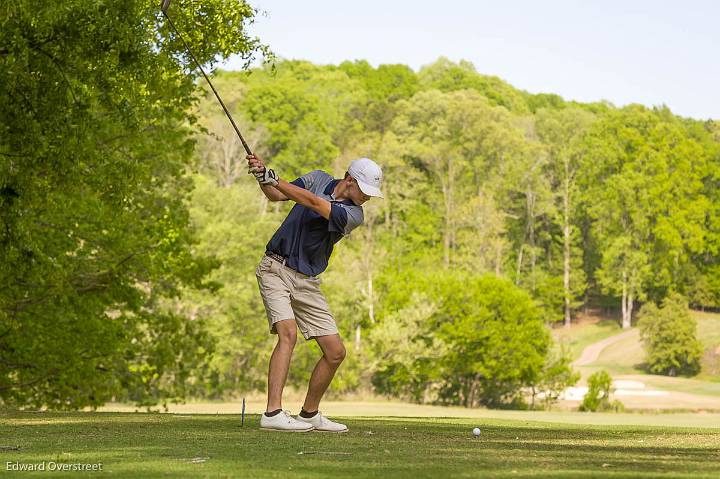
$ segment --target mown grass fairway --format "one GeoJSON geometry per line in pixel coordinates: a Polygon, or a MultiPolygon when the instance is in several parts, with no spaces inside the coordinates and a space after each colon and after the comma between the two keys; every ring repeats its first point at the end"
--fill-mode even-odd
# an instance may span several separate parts
{"type": "Polygon", "coordinates": [[[563,327],[559,327],[552,330],[553,336],[557,342],[565,347],[571,358],[575,359],[579,358],[584,348],[591,344],[602,340],[608,337],[621,333],[622,329],[617,321],[607,319],[598,321],[588,321],[572,324],[569,328],[563,327]]]}
{"type": "MultiPolygon", "coordinates": [[[[351,431],[340,435],[318,433],[290,434],[257,430],[258,416],[250,416],[245,428],[240,428],[240,416],[100,413],[10,413],[0,419],[0,453],[4,475],[22,477],[58,477],[58,473],[5,472],[7,462],[34,463],[53,461],[72,463],[103,463],[103,472],[81,474],[85,476],[140,477],[162,477],[336,478],[347,477],[394,478],[487,477],[561,477],[566,478],[589,477],[667,477],[708,478],[720,476],[720,433],[718,429],[678,428],[651,426],[594,426],[497,419],[346,418],[351,431]],[[472,437],[471,428],[478,425],[483,432],[479,438],[472,437]]],[[[79,473],[65,473],[65,477],[77,477],[79,473]]]]}

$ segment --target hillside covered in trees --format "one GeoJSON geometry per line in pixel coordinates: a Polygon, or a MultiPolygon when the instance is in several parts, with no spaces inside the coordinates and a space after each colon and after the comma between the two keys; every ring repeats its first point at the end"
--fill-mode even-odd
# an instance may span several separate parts
{"type": "MultiPolygon", "coordinates": [[[[666,108],[569,103],[556,95],[523,93],[497,78],[478,73],[472,64],[441,59],[417,72],[403,65],[371,66],[363,60],[323,66],[290,60],[245,72],[218,72],[213,79],[256,152],[286,180],[318,168],[340,177],[351,160],[367,155],[383,166],[385,200],[371,200],[365,208],[365,224],[337,246],[322,285],[350,351],[331,393],[372,392],[416,401],[473,406],[522,406],[543,392],[546,402],[578,378],[548,332],[550,326],[572,323],[585,306],[615,309],[627,328],[642,305],[663,304],[662,309],[647,308],[647,332],[678,321],[673,311],[691,307],[720,308],[720,124],[677,117],[666,108]]],[[[178,37],[169,27],[154,0],[32,4],[19,0],[0,5],[0,405],[73,409],[121,400],[149,405],[191,397],[224,398],[264,389],[272,345],[254,273],[268,240],[292,205],[267,202],[246,170],[245,154],[178,37]]],[[[245,2],[209,0],[171,12],[200,62],[209,65],[234,53],[249,61],[266,47],[246,30],[258,12],[245,2]]],[[[303,389],[319,353],[314,341],[297,348],[289,384],[303,389]]]]}
{"type": "MultiPolygon", "coordinates": [[[[626,328],[642,303],[660,302],[671,293],[683,294],[694,308],[720,307],[720,124],[674,116],[667,108],[636,105],[619,108],[607,103],[580,104],[547,94],[534,95],[516,89],[496,77],[481,75],[470,63],[440,59],[416,72],[403,65],[380,65],[377,69],[362,61],[323,66],[300,61],[282,61],[272,68],[220,73],[216,78],[256,153],[288,181],[313,169],[323,169],[340,178],[350,160],[363,155],[377,160],[385,171],[384,200],[372,200],[365,208],[365,225],[338,245],[322,284],[341,330],[353,349],[334,386],[336,392],[364,389],[426,401],[471,405],[514,402],[521,389],[541,387],[559,376],[570,378],[567,358],[555,350],[543,325],[570,324],[582,307],[600,306],[618,311],[626,328]]],[[[221,287],[217,293],[198,293],[182,302],[192,316],[204,318],[217,344],[203,395],[263,389],[271,346],[253,273],[267,241],[291,205],[268,204],[246,171],[243,151],[211,96],[199,104],[198,117],[208,133],[198,136],[196,189],[189,208],[203,254],[213,255],[220,264],[210,275],[221,287]]],[[[292,370],[290,382],[301,389],[317,352],[312,345],[297,350],[292,370]]]]}

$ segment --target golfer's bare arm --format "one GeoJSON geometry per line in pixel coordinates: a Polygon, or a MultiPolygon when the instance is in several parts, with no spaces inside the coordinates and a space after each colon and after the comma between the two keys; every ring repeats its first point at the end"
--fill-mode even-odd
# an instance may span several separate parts
{"type": "MultiPolygon", "coordinates": [[[[283,180],[279,180],[279,184],[275,186],[264,185],[260,185],[261,189],[267,198],[271,201],[284,201],[289,199],[313,210],[325,218],[329,220],[331,209],[331,203],[321,198],[307,190],[289,183],[283,180]]],[[[247,159],[249,168],[265,168],[264,162],[254,155],[247,155],[247,159]]]]}
{"type": "MultiPolygon", "coordinates": [[[[269,187],[276,190],[286,198],[313,210],[322,216],[326,219],[330,219],[331,203],[324,199],[303,188],[299,187],[279,178],[278,185],[274,187],[269,187]]],[[[267,187],[263,186],[264,193],[267,187]]]]}
{"type": "Polygon", "coordinates": [[[285,201],[290,199],[282,193],[273,186],[267,185],[260,185],[261,189],[267,198],[271,201],[285,201]]]}

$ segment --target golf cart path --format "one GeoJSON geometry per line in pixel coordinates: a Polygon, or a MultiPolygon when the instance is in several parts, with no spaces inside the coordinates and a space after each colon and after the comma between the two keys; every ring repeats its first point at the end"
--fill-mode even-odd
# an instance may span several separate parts
{"type": "MultiPolygon", "coordinates": [[[[674,390],[669,383],[665,389],[665,381],[670,381],[674,379],[658,376],[635,374],[620,374],[612,376],[615,389],[613,396],[621,400],[628,409],[668,410],[677,409],[700,410],[717,410],[720,403],[717,396],[689,391],[674,390]],[[645,381],[650,382],[649,388],[645,381]]],[[[614,344],[638,334],[637,328],[632,328],[591,344],[584,348],[579,358],[572,363],[574,367],[591,366],[596,362],[605,349],[614,344]]],[[[581,401],[587,391],[587,386],[583,384],[568,388],[563,393],[562,401],[571,406],[581,401]]]]}
{"type": "Polygon", "coordinates": [[[604,339],[598,342],[591,344],[584,348],[579,358],[572,363],[573,366],[583,366],[588,365],[596,361],[603,350],[607,347],[617,342],[626,338],[635,333],[635,329],[630,329],[618,334],[604,339]]]}

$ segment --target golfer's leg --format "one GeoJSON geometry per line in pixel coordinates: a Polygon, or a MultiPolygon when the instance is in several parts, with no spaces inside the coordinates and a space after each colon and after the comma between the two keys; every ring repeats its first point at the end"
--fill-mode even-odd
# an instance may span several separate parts
{"type": "Polygon", "coordinates": [[[282,408],[282,393],[287,377],[292,354],[297,338],[297,328],[295,320],[289,319],[276,322],[274,325],[278,334],[278,341],[273,351],[270,361],[268,379],[268,399],[266,412],[270,412],[282,408]]]}
{"type": "Polygon", "coordinates": [[[314,338],[323,350],[323,355],[315,366],[309,383],[308,390],[304,404],[303,409],[308,412],[313,412],[318,410],[320,401],[333,378],[336,371],[344,359],[346,351],[342,341],[338,334],[314,338]]]}

